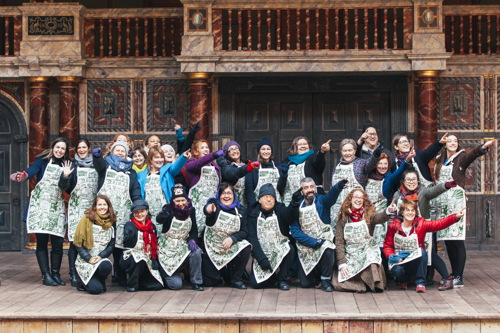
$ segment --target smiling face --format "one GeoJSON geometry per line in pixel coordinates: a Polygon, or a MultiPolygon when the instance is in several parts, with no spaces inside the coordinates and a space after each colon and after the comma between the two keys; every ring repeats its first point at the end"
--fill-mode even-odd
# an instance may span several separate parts
{"type": "Polygon", "coordinates": [[[145,221],[147,217],[148,211],[147,209],[139,209],[133,212],[133,214],[134,218],[139,222],[143,222],[145,221]]]}
{"type": "Polygon", "coordinates": [[[229,187],[225,189],[220,193],[220,198],[219,198],[222,205],[227,206],[225,207],[231,206],[234,201],[234,196],[233,189],[229,187]]]}
{"type": "Polygon", "coordinates": [[[145,158],[140,151],[136,150],[134,153],[133,158],[133,164],[141,167],[144,165],[145,159],[145,158]]]}
{"type": "Polygon", "coordinates": [[[165,157],[166,161],[169,163],[173,162],[175,157],[175,151],[172,146],[167,146],[161,149],[163,150],[165,157]]]}
{"type": "Polygon", "coordinates": [[[309,145],[306,139],[299,139],[297,143],[297,152],[298,154],[302,154],[308,152],[310,149],[309,145]]]}
{"type": "Polygon", "coordinates": [[[353,145],[348,143],[348,144],[343,145],[341,149],[341,155],[344,161],[348,163],[352,162],[354,160],[355,156],[355,149],[353,145]]]}
{"type": "Polygon", "coordinates": [[[87,158],[89,152],[89,148],[86,143],[82,141],[83,142],[78,143],[77,149],[77,153],[80,158],[83,159],[87,158]]]}
{"type": "Polygon", "coordinates": [[[446,148],[449,155],[453,154],[457,152],[459,144],[458,142],[458,138],[454,135],[448,135],[446,141],[446,148]]]}
{"type": "Polygon", "coordinates": [[[178,208],[183,209],[186,207],[187,203],[187,199],[184,197],[178,197],[174,199],[173,200],[174,203],[178,208]]]}
{"type": "Polygon", "coordinates": [[[238,163],[241,162],[240,157],[241,155],[239,147],[235,145],[232,145],[228,147],[227,154],[233,161],[238,163]]]}
{"type": "Polygon", "coordinates": [[[127,144],[127,140],[128,141],[126,136],[124,135],[119,135],[116,139],[116,141],[126,142],[127,144]]]}
{"type": "Polygon", "coordinates": [[[161,143],[161,141],[159,137],[155,135],[152,135],[152,136],[148,138],[148,140],[146,144],[147,148],[150,149],[155,146],[157,146],[159,147],[161,143]]]}
{"type": "Polygon", "coordinates": [[[418,183],[418,176],[417,174],[413,172],[410,172],[405,175],[405,177],[403,183],[407,190],[408,189],[409,191],[413,191],[417,189],[419,184],[418,183]]]}
{"type": "Polygon", "coordinates": [[[160,155],[162,154],[155,154],[152,160],[151,161],[152,166],[156,169],[160,169],[165,163],[165,159],[160,155]]]}
{"type": "Polygon", "coordinates": [[[55,144],[53,148],[53,154],[56,158],[60,158],[59,159],[64,157],[67,147],[66,143],[62,142],[59,142],[55,144]]]}
{"type": "Polygon", "coordinates": [[[268,145],[264,145],[260,148],[259,153],[259,154],[263,161],[268,162],[270,159],[272,155],[272,148],[268,145]]]}
{"type": "Polygon", "coordinates": [[[116,145],[111,153],[117,156],[125,159],[126,157],[126,151],[125,147],[121,146],[122,145],[116,145]]]}
{"type": "Polygon", "coordinates": [[[397,150],[400,154],[404,154],[409,152],[411,148],[411,145],[409,139],[405,136],[401,136],[397,144],[397,145],[394,146],[395,150],[397,150]]]}
{"type": "Polygon", "coordinates": [[[403,209],[403,211],[402,215],[405,222],[413,222],[416,216],[416,210],[412,207],[408,205],[403,209]]]}
{"type": "Polygon", "coordinates": [[[271,210],[275,205],[275,198],[273,195],[267,194],[268,195],[264,195],[259,198],[259,202],[262,208],[267,211],[271,210]]]}
{"type": "Polygon", "coordinates": [[[198,147],[198,148],[199,157],[202,157],[210,153],[210,150],[208,144],[205,142],[201,142],[198,147]]]}
{"type": "Polygon", "coordinates": [[[300,184],[302,189],[301,192],[304,197],[305,200],[309,203],[313,201],[317,192],[317,187],[314,181],[309,181],[311,182],[303,182],[300,184]]]}
{"type": "Polygon", "coordinates": [[[378,161],[377,165],[376,169],[379,174],[384,175],[388,172],[389,168],[389,161],[385,158],[378,161]]]}
{"type": "Polygon", "coordinates": [[[101,215],[105,215],[109,212],[108,211],[109,208],[107,203],[104,199],[100,198],[98,198],[96,204],[96,211],[101,215]]]}
{"type": "Polygon", "coordinates": [[[365,133],[369,134],[368,135],[368,137],[365,141],[365,142],[370,148],[372,147],[376,147],[378,144],[378,135],[376,129],[373,127],[368,127],[365,133]]]}
{"type": "Polygon", "coordinates": [[[354,190],[352,195],[351,202],[351,208],[357,210],[361,209],[363,207],[364,203],[364,194],[362,191],[356,190],[354,190]]]}

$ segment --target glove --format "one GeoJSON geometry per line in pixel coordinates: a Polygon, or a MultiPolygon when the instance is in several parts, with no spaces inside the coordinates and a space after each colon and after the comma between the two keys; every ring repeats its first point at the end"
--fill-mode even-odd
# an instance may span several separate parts
{"type": "Polygon", "coordinates": [[[341,190],[343,189],[348,182],[348,180],[347,179],[344,179],[340,180],[337,184],[338,188],[341,190]]]}
{"type": "Polygon", "coordinates": [[[301,193],[301,189],[300,189],[296,191],[292,194],[292,201],[290,202],[295,203],[299,203],[303,198],[303,194],[301,193]]]}
{"type": "Polygon", "coordinates": [[[411,253],[412,252],[406,251],[401,251],[397,254],[403,259],[404,259],[408,257],[411,253]]]}
{"type": "Polygon", "coordinates": [[[316,249],[320,248],[325,241],[324,239],[318,239],[316,240],[316,244],[314,248],[315,249],[316,249]]]}
{"type": "Polygon", "coordinates": [[[18,171],[18,172],[11,174],[10,177],[9,177],[11,181],[17,181],[19,182],[24,181],[28,178],[28,174],[25,171],[21,172],[18,171]]]}
{"type": "Polygon", "coordinates": [[[260,163],[256,161],[254,162],[253,162],[249,160],[248,159],[246,170],[247,171],[249,172],[259,168],[260,164],[260,163]]]}
{"type": "Polygon", "coordinates": [[[94,155],[97,159],[98,158],[102,156],[102,152],[100,148],[94,148],[92,151],[93,157],[94,155]]]}
{"type": "Polygon", "coordinates": [[[383,144],[383,142],[381,142],[378,147],[377,147],[373,153],[373,154],[376,158],[380,158],[381,155],[384,149],[383,144]]]}
{"type": "Polygon", "coordinates": [[[399,255],[390,255],[388,261],[390,264],[394,264],[398,263],[401,258],[399,255]]]}
{"type": "Polygon", "coordinates": [[[159,265],[160,267],[159,263],[157,259],[152,259],[152,269],[155,270],[159,270],[159,265]]]}
{"type": "Polygon", "coordinates": [[[212,153],[213,158],[216,159],[219,157],[223,156],[225,154],[224,151],[225,150],[218,150],[220,151],[216,151],[212,153]]]}
{"type": "Polygon", "coordinates": [[[448,182],[445,183],[445,188],[448,189],[452,188],[457,186],[457,184],[455,180],[448,182]]]}
{"type": "Polygon", "coordinates": [[[193,133],[193,134],[200,130],[201,130],[201,126],[198,122],[190,131],[189,133],[193,133]]]}
{"type": "Polygon", "coordinates": [[[263,270],[272,271],[272,267],[268,259],[266,258],[265,258],[260,261],[262,262],[259,262],[259,265],[263,270]]]}
{"type": "Polygon", "coordinates": [[[196,240],[192,239],[188,241],[188,249],[192,252],[196,251],[199,247],[195,241],[196,240]]]}

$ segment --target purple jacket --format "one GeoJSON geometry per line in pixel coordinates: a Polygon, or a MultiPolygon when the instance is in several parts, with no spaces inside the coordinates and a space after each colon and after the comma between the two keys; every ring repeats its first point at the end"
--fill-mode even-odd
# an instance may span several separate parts
{"type": "Polygon", "coordinates": [[[212,153],[210,153],[198,159],[190,159],[186,162],[185,167],[185,174],[188,180],[188,184],[190,188],[197,184],[200,178],[202,166],[214,166],[220,181],[221,178],[220,167],[214,160],[212,153]]]}

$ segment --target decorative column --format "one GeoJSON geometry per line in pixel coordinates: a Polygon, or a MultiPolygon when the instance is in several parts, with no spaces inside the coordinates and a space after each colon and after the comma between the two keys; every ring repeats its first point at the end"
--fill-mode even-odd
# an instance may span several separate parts
{"type": "Polygon", "coordinates": [[[211,130],[209,127],[209,120],[211,111],[210,104],[210,82],[209,84],[210,73],[187,73],[189,81],[190,109],[189,127],[192,128],[196,123],[200,123],[202,129],[197,132],[197,138],[210,140],[208,139],[211,134],[211,130]]]}
{"type": "Polygon", "coordinates": [[[75,146],[79,136],[79,116],[78,103],[79,99],[78,97],[79,89],[78,85],[79,81],[79,77],[58,77],[57,79],[60,83],[59,87],[60,91],[59,112],[59,135],[67,139],[71,156],[75,151],[75,146]]]}
{"type": "Polygon", "coordinates": [[[419,149],[424,149],[436,141],[437,135],[437,109],[438,105],[437,102],[437,81],[438,71],[430,70],[428,71],[421,71],[415,72],[418,78],[417,85],[417,94],[416,98],[417,104],[417,117],[416,146],[419,149]]]}

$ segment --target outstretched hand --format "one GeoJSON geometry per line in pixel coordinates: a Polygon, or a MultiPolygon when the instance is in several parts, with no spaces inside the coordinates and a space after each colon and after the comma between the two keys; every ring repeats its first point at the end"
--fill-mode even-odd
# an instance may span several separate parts
{"type": "Polygon", "coordinates": [[[322,144],[321,148],[321,152],[324,153],[325,153],[330,150],[330,145],[331,139],[328,140],[328,141],[322,144]]]}
{"type": "Polygon", "coordinates": [[[482,147],[482,149],[486,149],[493,145],[496,141],[496,139],[492,139],[494,140],[490,140],[484,143],[482,147]]]}
{"type": "Polygon", "coordinates": [[[66,159],[63,163],[63,173],[64,177],[67,177],[73,172],[74,168],[71,168],[72,164],[71,161],[67,160],[66,159]]]}
{"type": "Polygon", "coordinates": [[[441,138],[439,142],[443,144],[445,144],[447,141],[448,133],[445,133],[442,138],[441,138]]]}
{"type": "Polygon", "coordinates": [[[465,215],[467,207],[463,207],[456,215],[456,219],[458,220],[462,218],[465,215]]]}

